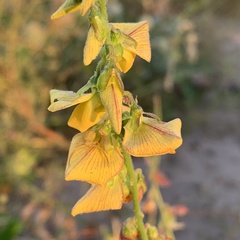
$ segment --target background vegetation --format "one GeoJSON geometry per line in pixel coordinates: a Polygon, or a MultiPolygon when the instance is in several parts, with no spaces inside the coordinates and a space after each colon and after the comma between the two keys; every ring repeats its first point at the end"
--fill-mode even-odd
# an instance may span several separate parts
{"type": "MultiPolygon", "coordinates": [[[[62,2],[57,0],[14,1],[10,0],[0,2],[0,139],[0,239],[7,240],[14,239],[98,239],[110,237],[117,233],[122,215],[127,215],[128,206],[120,212],[109,212],[98,214],[91,214],[75,218],[70,216],[71,206],[87,188],[84,184],[64,182],[63,178],[69,143],[75,132],[66,125],[72,109],[50,114],[47,110],[49,103],[49,90],[53,88],[73,90],[77,90],[89,79],[95,68],[95,63],[85,68],[82,62],[82,54],[87,32],[87,20],[76,13],[52,22],[50,16],[62,2]]],[[[178,116],[183,118],[183,139],[189,135],[191,127],[201,122],[208,112],[219,108],[238,107],[239,103],[240,79],[239,80],[240,44],[239,25],[240,3],[232,0],[215,1],[211,0],[186,0],[182,1],[168,0],[109,0],[108,6],[111,21],[135,21],[145,19],[149,21],[151,28],[152,60],[150,64],[137,58],[133,68],[124,77],[125,87],[136,94],[145,111],[152,111],[153,96],[161,96],[163,114],[165,121],[178,116]]]]}

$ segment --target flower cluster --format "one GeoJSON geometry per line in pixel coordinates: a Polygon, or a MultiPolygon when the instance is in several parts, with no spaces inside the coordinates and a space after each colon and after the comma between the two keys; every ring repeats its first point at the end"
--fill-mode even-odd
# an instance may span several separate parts
{"type": "MultiPolygon", "coordinates": [[[[144,21],[136,23],[109,23],[103,5],[105,4],[104,0],[67,0],[52,16],[52,20],[78,10],[83,15],[90,10],[89,17],[90,25],[84,50],[84,64],[88,66],[100,53],[101,59],[98,64],[97,69],[86,85],[77,92],[57,90],[50,90],[51,104],[48,109],[53,112],[75,106],[67,124],[79,131],[73,138],[70,146],[65,175],[65,180],[75,180],[88,182],[93,185],[88,192],[77,202],[72,211],[73,215],[90,212],[114,209],[120,209],[123,203],[131,199],[131,192],[129,188],[128,173],[126,169],[124,155],[128,154],[137,157],[160,155],[169,153],[173,154],[182,143],[180,118],[166,123],[161,121],[157,116],[144,112],[130,92],[124,90],[124,86],[121,77],[121,72],[126,73],[132,66],[136,55],[149,62],[151,58],[151,51],[149,37],[148,23],[144,21]]],[[[144,189],[142,182],[142,172],[137,171],[134,173],[141,179],[139,188],[144,189]]]]}

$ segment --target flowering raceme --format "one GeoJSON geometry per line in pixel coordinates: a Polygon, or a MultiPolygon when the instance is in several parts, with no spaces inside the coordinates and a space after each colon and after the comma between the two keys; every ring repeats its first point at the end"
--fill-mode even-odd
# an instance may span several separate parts
{"type": "Polygon", "coordinates": [[[116,209],[120,209],[123,203],[133,199],[135,204],[137,199],[141,200],[143,194],[146,190],[146,185],[141,171],[133,171],[129,163],[130,155],[138,157],[152,156],[173,153],[182,143],[181,132],[181,119],[176,119],[166,123],[161,121],[154,114],[146,114],[133,98],[131,94],[125,91],[120,72],[126,73],[133,65],[136,55],[149,62],[151,58],[148,23],[144,21],[136,23],[108,23],[104,0],[67,0],[52,16],[52,20],[78,10],[83,15],[90,9],[89,18],[90,25],[84,50],[84,65],[89,65],[100,53],[101,59],[94,74],[85,86],[77,92],[58,90],[50,90],[50,97],[51,103],[48,109],[53,112],[75,106],[68,122],[69,126],[79,131],[72,139],[69,151],[65,174],[65,180],[85,181],[92,185],[86,194],[74,206],[72,212],[73,216],[83,213],[116,209]]]}
{"type": "MultiPolygon", "coordinates": [[[[119,79],[115,75],[115,71],[109,70],[100,76],[106,80],[97,86],[101,91],[97,101],[92,100],[97,93],[88,93],[80,96],[76,93],[69,91],[51,90],[51,104],[48,109],[51,111],[56,111],[79,104],[74,110],[69,120],[70,126],[81,131],[84,130],[73,137],[70,147],[65,174],[65,180],[74,180],[85,181],[94,185],[75,206],[73,210],[73,215],[81,213],[114,209],[119,209],[124,201],[123,197],[119,198],[123,186],[116,183],[112,185],[108,183],[112,181],[122,169],[124,165],[124,161],[119,142],[121,135],[117,138],[114,121],[119,122],[120,119],[122,125],[122,110],[125,106],[122,104],[123,94],[121,89],[119,96],[120,101],[116,99],[114,88],[111,84],[119,86],[119,79]],[[112,108],[113,120],[111,125],[111,117],[107,120],[106,115],[112,108]],[[101,96],[108,87],[111,94],[106,94],[106,98],[101,96]],[[113,103],[112,104],[96,104],[102,100],[113,103]],[[101,204],[102,198],[106,198],[109,204],[101,204]],[[118,201],[116,202],[112,193],[116,194],[118,201]],[[105,111],[103,105],[107,105],[107,109],[105,111]],[[115,111],[115,104],[119,110],[115,111]],[[101,106],[101,112],[99,109],[99,105],[101,106]],[[121,115],[118,119],[119,111],[121,115]],[[76,117],[77,120],[73,121],[76,117]],[[91,201],[95,198],[94,202],[91,201]]],[[[130,154],[137,157],[160,155],[168,153],[174,153],[177,148],[181,145],[182,141],[180,132],[181,124],[180,118],[167,123],[162,122],[156,117],[145,117],[141,108],[137,105],[130,102],[127,113],[132,115],[126,118],[127,122],[124,126],[124,133],[122,141],[123,148],[130,154]]]]}

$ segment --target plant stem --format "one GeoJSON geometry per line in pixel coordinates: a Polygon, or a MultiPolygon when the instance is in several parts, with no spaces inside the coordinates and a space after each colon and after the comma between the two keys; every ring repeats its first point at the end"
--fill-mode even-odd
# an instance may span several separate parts
{"type": "Polygon", "coordinates": [[[108,22],[108,18],[106,6],[106,1],[104,0],[99,0],[99,4],[101,13],[102,15],[106,21],[107,22],[108,22]]]}
{"type": "Polygon", "coordinates": [[[141,210],[140,205],[139,199],[138,198],[138,194],[137,181],[131,156],[122,148],[123,156],[124,154],[125,164],[127,168],[128,174],[130,181],[130,190],[132,195],[134,208],[134,213],[136,220],[139,234],[140,234],[142,240],[148,240],[148,237],[145,230],[143,220],[144,215],[141,210]]]}
{"type": "Polygon", "coordinates": [[[157,204],[161,214],[161,222],[163,226],[165,233],[165,234],[173,240],[175,240],[175,236],[173,231],[171,227],[168,225],[166,217],[168,218],[168,213],[166,216],[166,205],[163,199],[162,194],[156,183],[153,184],[155,185],[151,190],[155,198],[157,204]]]}

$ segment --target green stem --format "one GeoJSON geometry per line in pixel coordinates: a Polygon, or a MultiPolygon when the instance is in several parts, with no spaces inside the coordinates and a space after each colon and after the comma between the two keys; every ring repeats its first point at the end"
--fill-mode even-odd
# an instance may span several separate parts
{"type": "Polygon", "coordinates": [[[122,150],[125,160],[125,164],[127,168],[128,174],[130,181],[130,190],[132,195],[134,208],[134,213],[136,220],[139,234],[140,234],[142,240],[148,240],[148,237],[145,230],[143,220],[144,215],[141,210],[140,205],[139,199],[138,198],[138,194],[137,181],[131,156],[123,149],[122,150]]]}
{"type": "Polygon", "coordinates": [[[164,229],[166,235],[172,239],[173,240],[175,240],[175,236],[173,231],[171,227],[168,226],[168,217],[166,214],[166,205],[163,199],[162,195],[161,190],[158,185],[153,178],[154,173],[158,170],[160,169],[161,159],[161,157],[154,157],[151,162],[149,169],[149,174],[151,185],[149,192],[149,195],[153,197],[155,199],[155,203],[156,202],[161,215],[161,223],[164,229]]]}
{"type": "Polygon", "coordinates": [[[155,199],[159,209],[160,209],[162,219],[161,222],[163,226],[165,233],[165,234],[173,240],[175,240],[175,236],[173,231],[171,227],[168,226],[166,216],[167,218],[165,211],[166,213],[166,206],[162,196],[162,194],[160,190],[156,184],[155,186],[152,190],[154,194],[155,199]]]}
{"type": "Polygon", "coordinates": [[[104,0],[99,0],[99,3],[100,11],[102,15],[106,21],[107,22],[108,22],[108,18],[106,6],[106,1],[104,0]]]}

